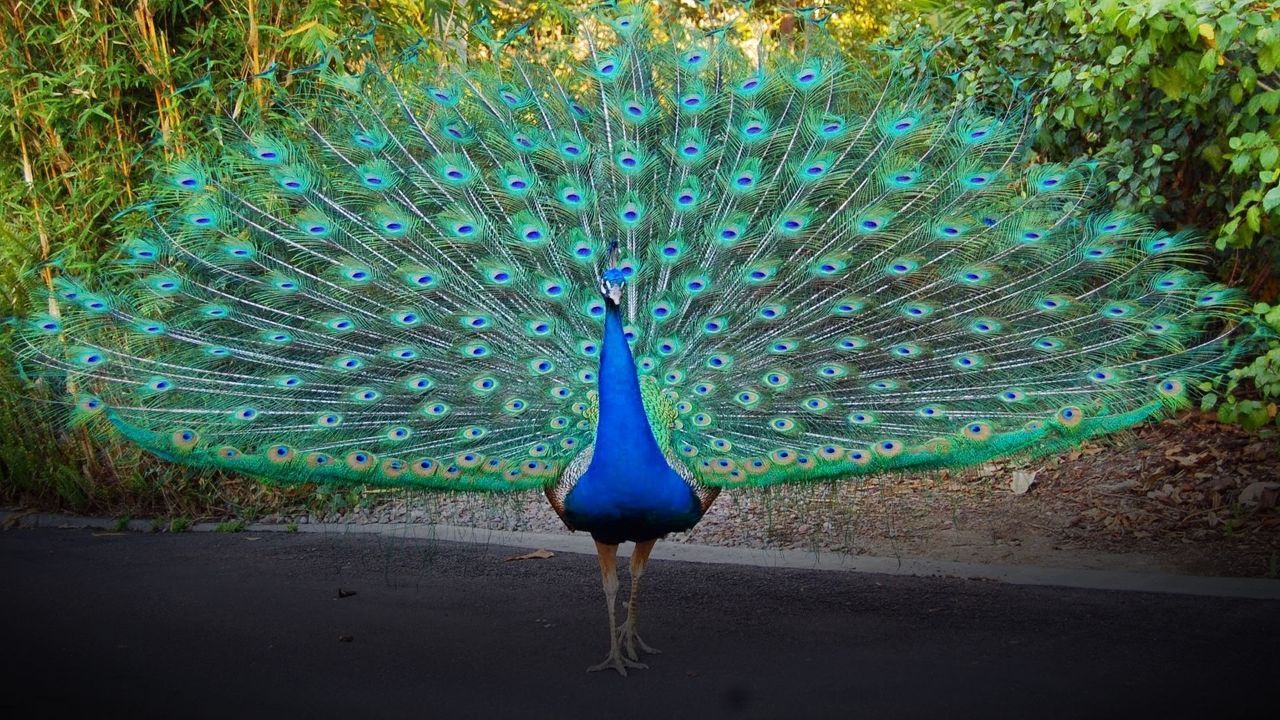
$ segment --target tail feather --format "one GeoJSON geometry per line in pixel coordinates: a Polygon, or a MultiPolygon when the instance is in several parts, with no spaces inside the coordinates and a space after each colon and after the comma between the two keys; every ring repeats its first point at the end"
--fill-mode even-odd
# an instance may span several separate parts
{"type": "Polygon", "coordinates": [[[1129,426],[1186,403],[1188,388],[1225,368],[1233,353],[1214,329],[1237,312],[1240,296],[1189,268],[1202,260],[1199,242],[1106,207],[1106,189],[1092,165],[1028,165],[1026,106],[988,112],[957,101],[936,81],[892,63],[885,69],[849,65],[817,23],[808,23],[801,43],[749,57],[728,33],[654,26],[644,12],[623,9],[584,18],[579,72],[558,77],[530,51],[483,34],[494,57],[473,61],[431,58],[419,48],[386,62],[372,48],[360,73],[321,70],[277,94],[268,117],[220,125],[221,144],[166,169],[115,262],[92,283],[61,277],[53,295],[60,312],[30,317],[19,340],[25,364],[66,379],[77,391],[75,417],[116,428],[132,441],[178,462],[237,469],[282,481],[360,482],[499,490],[549,485],[594,438],[594,394],[604,304],[598,290],[600,272],[613,263],[627,276],[626,327],[639,368],[664,390],[678,417],[662,432],[700,480],[711,485],[795,481],[887,470],[960,465],[1019,451],[1048,451],[1129,426]]]}

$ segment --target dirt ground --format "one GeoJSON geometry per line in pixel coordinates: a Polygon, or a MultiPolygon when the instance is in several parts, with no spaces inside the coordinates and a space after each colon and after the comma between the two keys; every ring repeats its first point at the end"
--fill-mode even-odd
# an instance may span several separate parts
{"type": "MultiPolygon", "coordinates": [[[[938,472],[816,485],[725,491],[694,531],[669,537],[669,541],[731,546],[795,549],[970,562],[1002,563],[1231,576],[1280,577],[1280,438],[1220,424],[1207,415],[1191,413],[1123,435],[1093,441],[1067,453],[1026,461],[1005,461],[958,472],[938,472]]],[[[539,532],[564,531],[539,491],[502,497],[385,492],[366,497],[362,508],[304,518],[278,517],[278,521],[423,522],[539,532]]]]}
{"type": "Polygon", "coordinates": [[[695,542],[714,542],[718,525],[759,526],[764,533],[751,544],[836,550],[847,553],[930,558],[944,560],[1163,571],[1192,574],[1278,577],[1280,571],[1280,460],[1275,437],[1260,437],[1192,413],[1118,437],[1089,443],[1070,452],[1027,462],[1003,462],[952,474],[945,471],[921,476],[756,493],[728,494],[688,539],[695,542]]]}

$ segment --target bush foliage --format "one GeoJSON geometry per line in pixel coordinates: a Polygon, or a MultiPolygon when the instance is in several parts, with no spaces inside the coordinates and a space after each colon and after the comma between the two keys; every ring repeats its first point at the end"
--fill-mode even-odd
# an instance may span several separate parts
{"type": "MultiPolygon", "coordinates": [[[[1273,308],[1280,285],[1280,7],[1277,3],[1239,0],[1047,0],[997,3],[980,1],[928,3],[894,16],[885,43],[933,47],[928,63],[950,74],[962,93],[998,103],[1029,97],[1037,126],[1035,150],[1048,161],[1067,161],[1088,156],[1110,170],[1110,187],[1120,205],[1142,210],[1166,227],[1192,227],[1214,239],[1219,252],[1217,270],[1224,280],[1247,288],[1260,302],[1254,309],[1254,322],[1280,332],[1280,312],[1273,308]]],[[[1222,419],[1254,426],[1280,420],[1275,408],[1280,396],[1280,343],[1271,343],[1269,351],[1232,373],[1217,393],[1205,395],[1205,406],[1218,406],[1222,419]]]]}

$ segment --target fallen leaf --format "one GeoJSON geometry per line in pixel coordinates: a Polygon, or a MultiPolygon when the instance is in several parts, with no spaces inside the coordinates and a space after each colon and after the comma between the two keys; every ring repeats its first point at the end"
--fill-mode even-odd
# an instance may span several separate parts
{"type": "Polygon", "coordinates": [[[513,556],[506,558],[506,561],[533,560],[547,559],[555,556],[554,553],[548,550],[542,549],[539,549],[520,555],[513,556]]]}
{"type": "Polygon", "coordinates": [[[1036,480],[1037,471],[1015,470],[1012,474],[1012,478],[1010,484],[1011,491],[1015,494],[1021,495],[1027,493],[1036,480]]]}
{"type": "MultiPolygon", "coordinates": [[[[1262,503],[1269,491],[1280,491],[1280,482],[1264,481],[1259,481],[1250,484],[1245,489],[1241,491],[1239,498],[1239,503],[1253,505],[1262,503]]],[[[1272,504],[1275,502],[1273,497],[1272,504]]]]}

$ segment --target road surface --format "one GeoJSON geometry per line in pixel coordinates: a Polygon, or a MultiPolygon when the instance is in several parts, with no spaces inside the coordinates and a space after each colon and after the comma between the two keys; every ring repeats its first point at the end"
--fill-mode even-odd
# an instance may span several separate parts
{"type": "Polygon", "coordinates": [[[992,582],[665,562],[652,563],[643,588],[641,626],[645,640],[665,651],[629,677],[583,671],[606,651],[603,602],[594,558],[567,553],[543,560],[506,561],[522,549],[346,534],[118,534],[87,530],[17,529],[0,533],[0,613],[4,652],[0,656],[0,713],[3,717],[366,718],[818,718],[1195,718],[1272,717],[1280,658],[1280,602],[1005,585],[992,582]]]}

